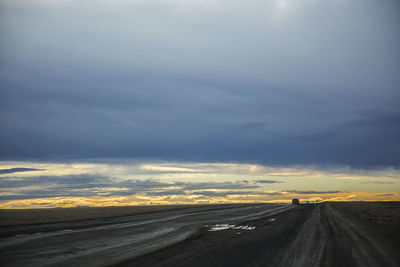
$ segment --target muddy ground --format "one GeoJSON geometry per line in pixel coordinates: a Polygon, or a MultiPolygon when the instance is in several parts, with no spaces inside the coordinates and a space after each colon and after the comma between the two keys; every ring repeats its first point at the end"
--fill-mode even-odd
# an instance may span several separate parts
{"type": "Polygon", "coordinates": [[[4,266],[400,266],[400,230],[400,202],[345,202],[294,206],[279,204],[183,206],[151,210],[141,213],[124,214],[63,222],[22,225],[0,225],[0,258],[4,266]]]}

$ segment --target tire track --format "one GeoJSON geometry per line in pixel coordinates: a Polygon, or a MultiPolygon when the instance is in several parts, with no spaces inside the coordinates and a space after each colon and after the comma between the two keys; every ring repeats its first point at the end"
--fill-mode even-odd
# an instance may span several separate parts
{"type": "Polygon", "coordinates": [[[379,248],[371,238],[360,230],[354,224],[333,208],[327,202],[316,206],[311,216],[304,224],[292,245],[285,254],[279,266],[307,267],[312,266],[348,266],[371,267],[381,266],[394,267],[398,265],[383,251],[379,248]]]}

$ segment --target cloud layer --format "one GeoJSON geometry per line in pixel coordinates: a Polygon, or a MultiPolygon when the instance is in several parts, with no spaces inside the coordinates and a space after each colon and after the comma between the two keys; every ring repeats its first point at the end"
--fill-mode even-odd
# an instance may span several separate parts
{"type": "Polygon", "coordinates": [[[189,182],[165,182],[158,180],[121,180],[105,176],[83,174],[81,175],[47,176],[4,177],[0,178],[0,208],[22,208],[96,206],[148,205],[155,204],[186,204],[265,202],[290,202],[292,198],[299,198],[302,202],[313,201],[342,201],[365,200],[400,200],[400,194],[395,192],[380,194],[365,192],[345,192],[337,190],[316,191],[312,190],[268,190],[255,181],[225,182],[209,182],[205,183],[189,182]]]}
{"type": "Polygon", "coordinates": [[[14,168],[4,169],[0,169],[0,174],[7,174],[19,172],[24,172],[37,171],[41,171],[41,169],[29,168],[23,168],[19,167],[21,168],[14,168]]]}
{"type": "Polygon", "coordinates": [[[46,176],[5,177],[0,180],[0,201],[9,200],[40,198],[69,197],[115,196],[128,196],[138,194],[149,196],[188,195],[192,194],[196,195],[211,196],[226,196],[232,194],[254,194],[261,193],[253,190],[261,188],[257,183],[241,182],[209,182],[205,183],[197,182],[162,182],[154,179],[144,180],[131,179],[122,181],[114,178],[98,175],[80,174],[82,175],[46,176]],[[247,191],[250,189],[254,191],[247,191]]]}
{"type": "Polygon", "coordinates": [[[74,160],[103,157],[212,162],[253,162],[272,165],[309,164],[345,165],[366,168],[373,166],[400,166],[400,145],[399,64],[400,60],[399,3],[394,0],[316,1],[269,0],[233,1],[223,0],[202,2],[170,0],[134,1],[23,1],[1,1],[0,31],[1,35],[0,72],[0,117],[2,128],[0,132],[0,158],[4,160],[74,160]]]}
{"type": "Polygon", "coordinates": [[[1,162],[0,185],[0,207],[36,207],[34,203],[51,203],[54,207],[65,202],[67,206],[82,205],[131,205],[157,203],[161,204],[209,202],[214,203],[267,201],[284,202],[294,197],[303,199],[304,201],[345,199],[372,200],[393,200],[400,199],[398,193],[400,174],[398,169],[390,168],[378,170],[355,169],[339,167],[335,168],[325,168],[309,166],[276,167],[250,164],[178,162],[151,162],[119,161],[115,163],[94,162],[88,163],[1,162]],[[96,199],[101,199],[100,203],[96,203],[96,199]]]}

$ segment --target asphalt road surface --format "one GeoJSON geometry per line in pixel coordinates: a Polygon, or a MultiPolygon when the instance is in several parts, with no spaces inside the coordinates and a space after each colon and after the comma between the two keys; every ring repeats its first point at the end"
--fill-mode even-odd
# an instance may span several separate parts
{"type": "MultiPolygon", "coordinates": [[[[399,226],[398,217],[389,218],[355,209],[350,210],[351,204],[321,203],[322,204],[296,206],[272,204],[244,205],[223,205],[192,207],[119,217],[60,223],[0,227],[0,258],[3,266],[199,266],[364,266],[400,266],[399,251],[399,226]]],[[[399,203],[395,203],[393,211],[398,212],[399,203]]]]}

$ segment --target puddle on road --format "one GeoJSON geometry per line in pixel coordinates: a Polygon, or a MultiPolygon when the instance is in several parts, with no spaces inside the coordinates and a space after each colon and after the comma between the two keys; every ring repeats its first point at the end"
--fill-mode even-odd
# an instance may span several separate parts
{"type": "Polygon", "coordinates": [[[217,224],[211,227],[209,226],[206,227],[210,227],[208,231],[218,231],[231,229],[236,230],[253,230],[257,227],[251,226],[246,226],[248,225],[241,226],[237,226],[233,224],[217,224]]]}

